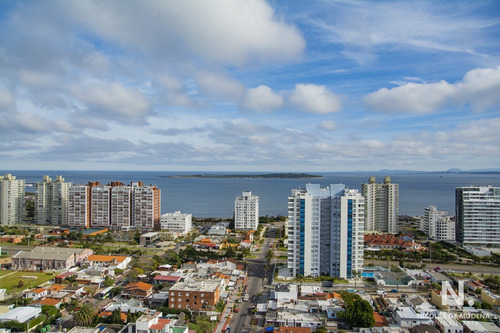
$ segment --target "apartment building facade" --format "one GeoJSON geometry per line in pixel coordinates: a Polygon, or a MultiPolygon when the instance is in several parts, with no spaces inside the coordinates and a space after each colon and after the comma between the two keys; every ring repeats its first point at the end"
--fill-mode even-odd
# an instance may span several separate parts
{"type": "Polygon", "coordinates": [[[91,182],[87,185],[79,185],[71,187],[69,193],[68,220],[68,226],[76,228],[107,228],[117,230],[125,230],[136,229],[142,231],[148,231],[159,230],[160,226],[161,210],[161,191],[155,186],[145,186],[140,182],[133,182],[130,186],[117,182],[113,182],[108,185],[101,185],[96,182],[91,182]]]}
{"type": "Polygon", "coordinates": [[[321,188],[319,184],[307,184],[305,189],[292,189],[292,195],[288,197],[288,267],[292,276],[315,276],[326,275],[344,278],[351,278],[354,270],[361,271],[363,266],[364,226],[364,211],[365,203],[364,198],[358,191],[346,189],[344,184],[333,184],[326,188],[321,188]]]}
{"type": "Polygon", "coordinates": [[[188,281],[175,283],[169,290],[169,308],[184,309],[195,311],[201,310],[204,311],[210,311],[215,309],[215,307],[219,300],[222,286],[221,281],[214,280],[202,281],[196,281],[190,280],[188,281]]]}
{"type": "Polygon", "coordinates": [[[161,216],[161,229],[166,230],[173,233],[186,235],[192,228],[192,214],[184,214],[179,211],[175,211],[174,213],[166,213],[161,216]]]}
{"type": "Polygon", "coordinates": [[[4,176],[0,176],[0,225],[13,225],[22,222],[25,202],[24,198],[25,194],[25,180],[20,180],[11,174],[5,174],[4,176]]]}
{"type": "Polygon", "coordinates": [[[365,199],[365,230],[370,231],[375,231],[391,233],[397,233],[397,226],[399,207],[399,184],[391,183],[391,177],[385,177],[383,183],[376,183],[376,177],[370,177],[368,183],[362,183],[362,194],[365,199]]]}
{"type": "Polygon", "coordinates": [[[259,220],[259,197],[255,195],[252,195],[251,191],[244,191],[241,196],[236,197],[234,206],[235,212],[235,230],[256,230],[258,226],[259,220]]]}
{"type": "Polygon", "coordinates": [[[65,182],[64,178],[60,175],[57,175],[54,181],[46,174],[43,178],[43,182],[36,183],[35,202],[35,220],[37,224],[46,225],[68,225],[68,215],[69,193],[72,183],[70,182],[65,182]]]}
{"type": "Polygon", "coordinates": [[[456,241],[463,246],[467,245],[481,247],[500,247],[500,187],[492,186],[468,186],[456,188],[455,195],[456,203],[455,207],[456,213],[456,241]]]}

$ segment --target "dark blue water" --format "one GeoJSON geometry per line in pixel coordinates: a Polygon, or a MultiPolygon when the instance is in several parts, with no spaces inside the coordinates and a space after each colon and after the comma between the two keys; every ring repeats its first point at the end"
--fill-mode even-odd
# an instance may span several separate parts
{"type": "Polygon", "coordinates": [[[377,176],[377,182],[383,182],[384,176],[390,176],[393,183],[399,184],[400,190],[400,201],[399,210],[400,214],[415,215],[422,215],[424,208],[430,205],[435,205],[440,210],[445,210],[454,215],[454,202],[455,188],[459,186],[474,185],[491,185],[500,186],[500,174],[435,173],[396,173],[392,174],[372,173],[313,173],[323,175],[323,178],[305,179],[261,179],[239,178],[166,178],[161,176],[204,173],[204,172],[96,171],[4,171],[0,173],[11,173],[19,179],[25,179],[27,183],[41,182],[45,174],[53,178],[60,173],[67,181],[76,184],[86,184],[90,181],[99,181],[102,185],[114,181],[119,181],[127,184],[133,181],[141,181],[147,185],[152,184],[161,189],[162,201],[162,214],[179,210],[184,213],[191,213],[195,217],[232,217],[234,208],[234,200],[236,196],[247,190],[260,197],[260,215],[287,215],[287,198],[293,188],[305,187],[306,183],[319,183],[323,187],[336,183],[342,183],[351,188],[361,190],[361,184],[367,182],[370,176],[377,176]]]}

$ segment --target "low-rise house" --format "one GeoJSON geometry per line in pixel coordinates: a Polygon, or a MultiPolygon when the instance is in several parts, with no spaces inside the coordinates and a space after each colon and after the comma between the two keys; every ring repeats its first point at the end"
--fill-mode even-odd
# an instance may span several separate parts
{"type": "Polygon", "coordinates": [[[463,320],[462,323],[464,329],[464,333],[500,333],[500,328],[494,324],[490,322],[472,321],[463,320]]]}
{"type": "Polygon", "coordinates": [[[62,284],[66,279],[70,278],[75,275],[76,277],[77,273],[72,271],[71,271],[67,271],[57,275],[54,279],[56,284],[62,284]]]}
{"type": "Polygon", "coordinates": [[[62,291],[62,292],[70,294],[72,298],[78,298],[83,296],[84,294],[84,287],[82,286],[66,286],[62,291]]]}
{"type": "Polygon", "coordinates": [[[37,307],[32,307],[28,306],[26,307],[22,306],[13,309],[1,315],[0,316],[0,322],[9,321],[16,321],[20,323],[24,323],[34,318],[38,317],[41,313],[41,308],[37,307]]]}
{"type": "Polygon", "coordinates": [[[136,313],[140,312],[143,313],[149,310],[148,309],[148,308],[143,306],[142,302],[139,301],[135,299],[128,299],[126,300],[122,300],[109,304],[105,307],[105,311],[111,312],[116,309],[121,309],[119,310],[123,313],[136,313]]]}
{"type": "Polygon", "coordinates": [[[435,318],[438,314],[438,310],[436,306],[432,305],[420,296],[415,296],[413,297],[409,297],[406,299],[406,303],[414,309],[416,313],[421,313],[425,314],[430,317],[435,318]]]}
{"type": "Polygon", "coordinates": [[[182,278],[181,276],[163,275],[156,275],[153,279],[153,283],[156,284],[161,284],[166,283],[172,285],[182,280],[182,278]]]}
{"type": "Polygon", "coordinates": [[[134,282],[136,283],[131,283],[126,285],[123,289],[122,294],[122,296],[129,297],[137,298],[143,300],[150,296],[152,294],[153,290],[153,286],[150,284],[142,282],[134,282]]]}
{"type": "Polygon", "coordinates": [[[66,286],[61,284],[53,284],[51,285],[46,287],[46,288],[48,291],[49,295],[53,295],[51,294],[56,293],[63,291],[62,290],[66,288],[66,286]]]}
{"type": "Polygon", "coordinates": [[[33,300],[37,300],[39,299],[47,296],[49,292],[47,289],[43,288],[35,288],[35,289],[24,291],[23,296],[25,298],[29,298],[33,300]]]}
{"type": "Polygon", "coordinates": [[[441,312],[440,315],[434,318],[434,321],[437,327],[440,331],[442,333],[463,333],[463,327],[453,316],[446,312],[441,312]]]}
{"type": "Polygon", "coordinates": [[[91,255],[86,259],[91,265],[96,266],[102,266],[109,267],[110,271],[118,268],[123,270],[126,269],[131,260],[131,257],[123,256],[101,255],[91,255]]]}
{"type": "Polygon", "coordinates": [[[414,309],[410,307],[400,307],[395,313],[395,318],[394,318],[399,326],[405,328],[410,328],[422,324],[433,325],[433,322],[431,318],[425,314],[420,313],[416,313],[414,309]]]}
{"type": "Polygon", "coordinates": [[[310,333],[312,332],[310,327],[295,327],[283,326],[279,326],[281,327],[274,328],[274,333],[310,333]]]}
{"type": "Polygon", "coordinates": [[[286,310],[279,310],[277,311],[267,311],[266,318],[266,324],[271,325],[275,327],[283,326],[294,327],[304,327],[309,328],[315,330],[322,327],[324,322],[324,316],[320,313],[299,312],[286,310]]]}
{"type": "Polygon", "coordinates": [[[419,324],[413,327],[412,326],[411,332],[414,333],[440,333],[440,332],[435,326],[427,324],[419,324]]]}
{"type": "Polygon", "coordinates": [[[462,309],[463,305],[458,302],[458,299],[455,299],[454,295],[452,295],[447,289],[447,297],[443,297],[442,295],[442,291],[440,290],[432,289],[431,292],[431,303],[438,307],[440,309],[449,311],[452,310],[462,309]]]}
{"type": "Polygon", "coordinates": [[[57,308],[59,308],[62,303],[61,299],[49,298],[42,298],[44,299],[39,299],[30,303],[30,306],[34,306],[41,307],[45,305],[46,306],[54,306],[57,308]]]}
{"type": "Polygon", "coordinates": [[[494,310],[498,313],[500,313],[500,295],[497,295],[490,291],[491,290],[482,289],[481,292],[481,301],[487,303],[492,306],[493,310],[494,310]]]}
{"type": "Polygon", "coordinates": [[[175,326],[175,320],[161,317],[161,312],[153,312],[149,311],[141,316],[135,323],[131,323],[126,326],[120,333],[135,333],[133,332],[142,333],[188,333],[189,331],[186,326],[175,326]]]}

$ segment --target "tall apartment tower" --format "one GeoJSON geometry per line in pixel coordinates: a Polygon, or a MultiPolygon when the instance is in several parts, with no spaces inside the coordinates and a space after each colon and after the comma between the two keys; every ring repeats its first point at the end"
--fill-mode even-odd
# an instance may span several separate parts
{"type": "Polygon", "coordinates": [[[429,239],[438,240],[438,226],[442,220],[445,220],[448,216],[448,212],[444,211],[440,211],[434,206],[430,205],[424,209],[423,222],[421,229],[421,231],[428,235],[429,239]]]}
{"type": "Polygon", "coordinates": [[[258,226],[259,220],[259,197],[255,195],[252,195],[251,191],[244,191],[241,196],[236,197],[234,206],[235,208],[235,230],[256,230],[258,226]]]}
{"type": "Polygon", "coordinates": [[[110,227],[113,229],[127,229],[131,227],[132,221],[132,189],[130,186],[126,186],[121,183],[112,183],[113,187],[111,189],[111,216],[110,227]]]}
{"type": "Polygon", "coordinates": [[[365,198],[365,230],[370,231],[377,231],[391,233],[397,233],[397,227],[399,204],[399,184],[393,184],[390,177],[384,177],[384,183],[376,183],[376,177],[370,177],[368,183],[362,184],[362,194],[365,198]]]}
{"type": "Polygon", "coordinates": [[[365,198],[356,190],[349,190],[342,184],[333,184],[326,188],[320,188],[320,184],[307,184],[305,189],[294,189],[288,199],[288,267],[292,276],[315,276],[326,275],[344,278],[351,278],[354,270],[361,271],[364,263],[363,249],[364,243],[364,220],[365,198]]]}
{"type": "Polygon", "coordinates": [[[134,182],[131,184],[132,192],[132,226],[136,229],[142,231],[151,231],[160,229],[161,213],[161,190],[152,185],[148,186],[144,186],[142,182],[134,182]]]}
{"type": "Polygon", "coordinates": [[[469,246],[500,247],[500,187],[488,186],[469,186],[465,187],[460,187],[456,188],[456,203],[455,207],[456,213],[456,240],[463,246],[469,246]]]}
{"type": "Polygon", "coordinates": [[[91,219],[91,191],[90,193],[91,186],[83,185],[75,185],[70,188],[69,192],[68,201],[69,201],[68,208],[68,226],[71,228],[89,228],[91,219]]]}
{"type": "Polygon", "coordinates": [[[5,174],[4,176],[0,176],[0,225],[11,225],[22,222],[24,209],[25,184],[25,180],[19,180],[10,174],[5,174]]]}
{"type": "Polygon", "coordinates": [[[71,181],[67,183],[61,175],[57,175],[54,182],[47,174],[43,178],[43,182],[36,183],[35,202],[35,220],[37,224],[64,225],[68,225],[68,215],[69,191],[72,185],[71,181]]]}
{"type": "Polygon", "coordinates": [[[95,185],[97,186],[92,186],[90,190],[91,194],[91,202],[90,209],[91,223],[91,227],[103,228],[110,227],[111,215],[111,186],[105,185],[95,185]]]}

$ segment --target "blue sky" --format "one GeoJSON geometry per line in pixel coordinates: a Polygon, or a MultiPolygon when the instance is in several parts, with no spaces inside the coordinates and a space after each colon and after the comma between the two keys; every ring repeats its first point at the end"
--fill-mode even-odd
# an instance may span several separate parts
{"type": "Polygon", "coordinates": [[[500,161],[500,3],[496,1],[238,1],[231,0],[145,1],[61,1],[1,1],[0,9],[0,169],[113,170],[285,171],[343,171],[393,169],[430,170],[499,168],[500,161]]]}

